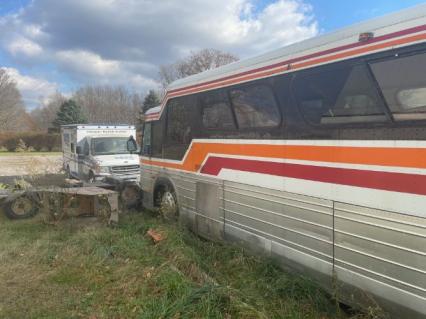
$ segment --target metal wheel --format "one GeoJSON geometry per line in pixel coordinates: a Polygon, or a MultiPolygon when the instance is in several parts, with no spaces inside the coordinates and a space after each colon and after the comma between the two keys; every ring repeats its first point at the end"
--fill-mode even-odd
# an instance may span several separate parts
{"type": "Polygon", "coordinates": [[[165,190],[162,194],[161,198],[160,207],[160,212],[164,218],[172,220],[172,219],[176,219],[178,215],[178,206],[176,196],[174,192],[169,190],[165,190]]]}
{"type": "Polygon", "coordinates": [[[87,181],[89,183],[94,183],[95,181],[95,177],[93,172],[91,171],[90,170],[89,175],[87,181]]]}
{"type": "Polygon", "coordinates": [[[33,199],[28,196],[23,195],[16,198],[12,200],[6,202],[4,206],[4,210],[7,217],[11,219],[22,219],[29,218],[33,216],[38,212],[38,208],[37,204],[33,199]]]}
{"type": "Polygon", "coordinates": [[[130,208],[137,208],[141,202],[141,192],[139,188],[135,185],[125,185],[123,189],[122,189],[120,193],[120,197],[125,207],[130,208]]]}
{"type": "Polygon", "coordinates": [[[73,177],[71,173],[70,167],[68,166],[67,165],[66,173],[66,177],[69,179],[73,179],[73,177]]]}

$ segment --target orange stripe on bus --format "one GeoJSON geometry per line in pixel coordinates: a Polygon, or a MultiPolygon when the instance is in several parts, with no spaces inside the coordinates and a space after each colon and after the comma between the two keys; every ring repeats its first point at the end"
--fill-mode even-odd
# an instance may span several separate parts
{"type": "Polygon", "coordinates": [[[183,163],[171,163],[152,160],[142,160],[142,163],[152,165],[183,170],[193,172],[199,171],[203,162],[209,153],[214,154],[221,154],[239,156],[300,160],[315,161],[337,163],[403,167],[414,168],[426,168],[426,148],[398,148],[364,147],[328,146],[283,145],[240,144],[200,143],[194,142],[189,152],[183,163]]]}

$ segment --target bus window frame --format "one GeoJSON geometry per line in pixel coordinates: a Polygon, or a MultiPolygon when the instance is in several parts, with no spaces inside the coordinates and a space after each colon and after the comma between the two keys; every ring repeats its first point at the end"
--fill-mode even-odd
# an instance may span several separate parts
{"type": "MultiPolygon", "coordinates": [[[[380,88],[376,82],[376,78],[372,75],[367,58],[362,57],[349,60],[341,61],[329,64],[322,65],[318,67],[315,67],[293,72],[290,83],[289,90],[299,114],[305,123],[315,128],[328,128],[332,129],[345,128],[359,128],[364,127],[367,125],[388,125],[393,123],[392,116],[389,115],[390,111],[384,98],[380,88]],[[378,97],[382,103],[381,107],[383,111],[384,120],[370,121],[366,121],[342,122],[336,121],[336,123],[314,123],[306,118],[299,100],[297,97],[295,87],[295,82],[298,77],[323,72],[324,69],[330,68],[330,70],[347,67],[353,68],[359,66],[364,66],[367,73],[367,75],[374,85],[374,89],[378,97]]],[[[368,115],[364,117],[377,117],[382,115],[368,115]]],[[[356,115],[352,117],[360,117],[356,115]]]]}
{"type": "Polygon", "coordinates": [[[275,87],[269,82],[273,77],[270,78],[262,79],[251,82],[237,84],[226,88],[227,90],[227,94],[237,126],[237,130],[243,132],[249,132],[254,130],[258,130],[262,132],[266,132],[273,131],[283,126],[284,120],[283,107],[281,104],[275,91],[275,87]],[[231,90],[241,88],[257,87],[259,86],[264,86],[269,88],[272,93],[272,97],[273,97],[276,108],[279,114],[279,120],[277,125],[271,126],[247,127],[241,128],[239,125],[236,113],[234,104],[231,97],[231,90]]]}

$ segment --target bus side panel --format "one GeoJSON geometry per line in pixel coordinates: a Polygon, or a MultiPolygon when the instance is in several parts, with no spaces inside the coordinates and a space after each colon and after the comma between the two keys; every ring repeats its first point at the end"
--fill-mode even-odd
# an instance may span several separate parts
{"type": "Polygon", "coordinates": [[[252,250],[274,258],[284,265],[308,274],[319,280],[324,287],[330,291],[332,286],[333,238],[332,202],[326,200],[232,182],[225,182],[224,193],[225,227],[225,236],[228,241],[241,242],[252,250]]]}
{"type": "Polygon", "coordinates": [[[387,305],[386,309],[392,309],[392,314],[397,314],[401,317],[422,318],[426,317],[426,219],[412,216],[389,212],[336,202],[335,207],[335,269],[338,281],[343,284],[341,291],[343,299],[352,296],[350,303],[358,303],[371,304],[371,298],[368,294],[373,294],[379,299],[386,299],[388,304],[392,303],[395,305],[387,305]],[[360,293],[354,298],[354,287],[370,293],[360,293]],[[407,308],[415,309],[423,314],[411,312],[407,308]]]}
{"type": "Polygon", "coordinates": [[[223,199],[223,183],[219,180],[189,173],[170,170],[166,176],[171,179],[175,186],[178,199],[180,220],[184,224],[196,233],[205,238],[211,240],[216,241],[224,239],[224,222],[223,199]]]}
{"type": "Polygon", "coordinates": [[[143,206],[149,209],[154,209],[154,185],[156,178],[159,174],[158,169],[151,165],[146,165],[141,162],[140,184],[143,192],[143,206]]]}

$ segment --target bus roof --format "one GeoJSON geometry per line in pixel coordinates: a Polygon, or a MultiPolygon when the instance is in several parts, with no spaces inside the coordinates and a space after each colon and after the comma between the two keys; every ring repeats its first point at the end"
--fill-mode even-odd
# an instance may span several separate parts
{"type": "Polygon", "coordinates": [[[411,8],[344,28],[334,32],[312,38],[254,57],[235,62],[227,65],[178,80],[170,84],[161,107],[147,116],[146,121],[158,119],[167,100],[173,97],[204,91],[262,78],[329,63],[377,52],[426,41],[426,3],[411,8]]]}

